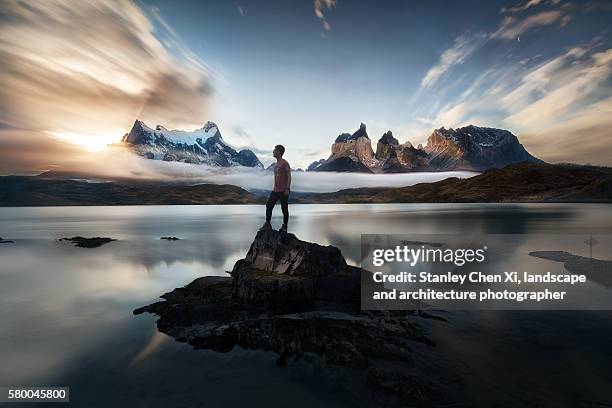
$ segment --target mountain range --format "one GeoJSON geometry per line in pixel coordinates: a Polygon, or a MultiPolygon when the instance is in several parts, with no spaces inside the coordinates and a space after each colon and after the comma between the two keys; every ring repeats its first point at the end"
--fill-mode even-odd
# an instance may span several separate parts
{"type": "MultiPolygon", "coordinates": [[[[407,172],[464,170],[480,172],[522,162],[542,163],[542,161],[528,153],[516,136],[507,130],[470,125],[455,129],[442,127],[434,130],[428,138],[426,146],[419,145],[415,148],[410,142],[400,143],[390,130],[384,133],[377,142],[375,152],[365,124],[361,123],[360,127],[353,133],[343,133],[337,136],[331,147],[331,155],[326,159],[321,159],[310,164],[306,171],[360,172],[365,173],[403,173],[407,172]]],[[[158,124],[154,129],[137,119],[129,133],[123,136],[121,144],[127,146],[137,154],[148,159],[175,161],[221,167],[243,166],[264,169],[263,165],[254,153],[248,149],[238,151],[224,141],[217,125],[209,120],[203,127],[192,131],[170,130],[158,124]]]]}
{"type": "Polygon", "coordinates": [[[352,134],[342,132],[331,146],[331,153],[328,158],[315,161],[308,166],[309,171],[359,172],[368,173],[397,173],[423,171],[441,171],[460,170],[483,171],[493,168],[501,168],[511,164],[526,162],[543,163],[541,160],[529,154],[519,141],[517,137],[507,130],[475,126],[471,125],[456,129],[442,127],[433,131],[428,138],[426,146],[415,147],[408,141],[402,144],[394,137],[391,131],[385,132],[378,141],[374,152],[365,124],[361,123],[360,127],[352,134]]]}
{"type": "Polygon", "coordinates": [[[140,120],[136,120],[130,132],[123,136],[121,144],[129,147],[140,156],[150,159],[169,161],[176,161],[195,164],[203,164],[220,167],[226,167],[241,166],[259,168],[263,168],[262,164],[254,153],[248,149],[238,151],[226,143],[223,139],[217,125],[209,121],[201,128],[191,132],[179,130],[170,130],[158,124],[153,130],[140,120]]]}

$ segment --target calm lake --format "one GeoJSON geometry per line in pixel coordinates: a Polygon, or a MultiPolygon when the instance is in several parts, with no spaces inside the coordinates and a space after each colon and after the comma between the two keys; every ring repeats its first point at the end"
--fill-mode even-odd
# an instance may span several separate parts
{"type": "MultiPolygon", "coordinates": [[[[0,244],[0,386],[70,386],[72,406],[85,407],[133,406],[138,407],[245,407],[337,407],[360,406],[336,368],[299,361],[279,369],[274,353],[236,349],[229,353],[195,350],[156,331],[154,315],[132,316],[132,310],[156,300],[160,295],[204,275],[225,275],[246,252],[264,216],[264,206],[134,206],[130,207],[78,207],[0,208],[0,236],[15,243],[0,244]],[[77,248],[55,239],[79,235],[111,237],[118,240],[94,249],[77,248]],[[171,242],[158,239],[163,236],[176,236],[182,240],[171,242]]],[[[436,343],[444,365],[436,368],[457,372],[465,384],[465,398],[476,406],[531,407],[612,407],[612,311],[448,311],[443,315],[449,321],[419,320],[436,343]]],[[[612,234],[611,205],[600,204],[390,204],[386,205],[292,205],[291,231],[303,240],[338,246],[351,264],[360,264],[360,234],[612,234]]],[[[595,245],[592,256],[608,260],[611,255],[595,245]]],[[[612,296],[610,288],[601,285],[596,293],[612,296]]],[[[278,207],[273,222],[275,229],[281,225],[278,207]]]]}

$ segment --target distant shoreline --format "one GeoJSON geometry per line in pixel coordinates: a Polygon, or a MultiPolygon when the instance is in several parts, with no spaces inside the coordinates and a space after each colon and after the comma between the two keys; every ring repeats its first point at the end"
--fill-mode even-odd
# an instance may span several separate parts
{"type": "MultiPolygon", "coordinates": [[[[488,171],[473,177],[462,179],[453,177],[436,182],[422,183],[404,187],[365,187],[345,189],[329,193],[293,193],[290,197],[290,204],[357,204],[388,203],[612,203],[612,168],[559,164],[522,163],[488,171]]],[[[267,197],[261,192],[255,194],[235,185],[227,184],[201,184],[191,185],[167,182],[133,181],[114,181],[102,183],[93,183],[68,179],[50,179],[34,176],[0,176],[0,207],[102,206],[129,205],[215,205],[264,204],[267,197]]]]}

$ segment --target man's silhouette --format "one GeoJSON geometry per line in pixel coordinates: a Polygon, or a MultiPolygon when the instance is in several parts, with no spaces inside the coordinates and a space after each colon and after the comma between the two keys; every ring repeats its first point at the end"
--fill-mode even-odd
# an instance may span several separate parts
{"type": "Polygon", "coordinates": [[[284,159],[282,157],[285,151],[284,145],[278,145],[274,148],[273,155],[277,160],[274,169],[274,186],[266,204],[266,221],[260,229],[264,230],[272,228],[270,223],[273,209],[277,201],[280,199],[283,216],[283,224],[279,231],[287,232],[287,227],[289,215],[288,208],[288,200],[290,191],[291,177],[291,171],[289,163],[284,159]]]}

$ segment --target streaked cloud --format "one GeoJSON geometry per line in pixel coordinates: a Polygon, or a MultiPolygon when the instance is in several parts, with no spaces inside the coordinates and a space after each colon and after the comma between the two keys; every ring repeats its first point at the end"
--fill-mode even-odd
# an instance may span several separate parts
{"type": "MultiPolygon", "coordinates": [[[[572,19],[563,9],[560,9],[545,11],[523,17],[512,15],[507,15],[503,17],[497,29],[491,33],[478,32],[474,33],[465,33],[455,38],[453,45],[442,53],[437,63],[430,68],[422,79],[420,85],[422,90],[433,86],[456,65],[460,65],[464,63],[491,39],[517,40],[521,34],[534,30],[540,27],[557,23],[562,27],[572,19]]],[[[544,0],[531,0],[523,5],[510,8],[503,8],[501,12],[514,13],[526,10],[545,2],[544,0]]],[[[545,3],[556,5],[561,1],[553,0],[545,3]]]]}
{"type": "Polygon", "coordinates": [[[528,0],[526,3],[519,5],[511,7],[504,7],[499,11],[502,13],[516,13],[524,11],[528,9],[539,5],[548,3],[554,5],[559,4],[562,0],[528,0]]]}
{"type": "Polygon", "coordinates": [[[566,24],[570,21],[571,17],[559,10],[552,10],[550,11],[545,11],[523,18],[519,18],[512,16],[506,16],[502,21],[499,28],[491,36],[490,38],[515,40],[522,34],[540,27],[557,23],[562,26],[566,24]]]}
{"type": "Polygon", "coordinates": [[[521,140],[533,150],[538,152],[549,161],[556,162],[588,163],[599,165],[612,165],[609,153],[612,148],[612,141],[610,135],[610,129],[612,129],[612,97],[590,104],[578,111],[567,115],[566,119],[535,131],[527,130],[521,134],[521,140]]]}
{"type": "Polygon", "coordinates": [[[428,88],[436,84],[437,81],[455,65],[463,64],[469,57],[483,45],[487,38],[486,33],[480,32],[473,34],[465,34],[455,38],[453,45],[442,53],[438,62],[434,66],[429,69],[421,81],[421,88],[428,88]]]}
{"type": "MultiPolygon", "coordinates": [[[[89,148],[118,140],[136,118],[178,127],[199,126],[206,118],[213,91],[210,81],[211,75],[205,64],[182,44],[178,37],[160,17],[155,9],[145,11],[129,0],[106,1],[78,0],[32,2],[26,3],[16,0],[5,0],[0,5],[0,37],[0,73],[3,85],[0,89],[0,155],[4,156],[8,146],[27,145],[29,150],[23,152],[24,166],[44,167],[51,163],[58,163],[59,152],[66,151],[67,140],[74,145],[89,148]],[[36,164],[25,160],[26,156],[36,159],[36,164]]],[[[4,170],[6,160],[1,157],[0,172],[4,170]]],[[[73,159],[73,155],[65,155],[63,161],[73,159]]]]}
{"type": "Polygon", "coordinates": [[[606,89],[606,81],[610,78],[612,71],[612,49],[599,52],[590,52],[582,48],[575,48],[541,65],[523,77],[519,86],[500,101],[512,114],[504,121],[515,128],[537,130],[544,123],[555,121],[569,113],[581,110],[585,104],[600,92],[606,89]]]}
{"type": "Polygon", "coordinates": [[[337,0],[314,0],[314,10],[315,14],[320,21],[323,27],[323,31],[321,34],[322,37],[326,38],[328,34],[331,30],[331,26],[327,20],[325,16],[325,11],[331,10],[337,6],[337,0]]]}

